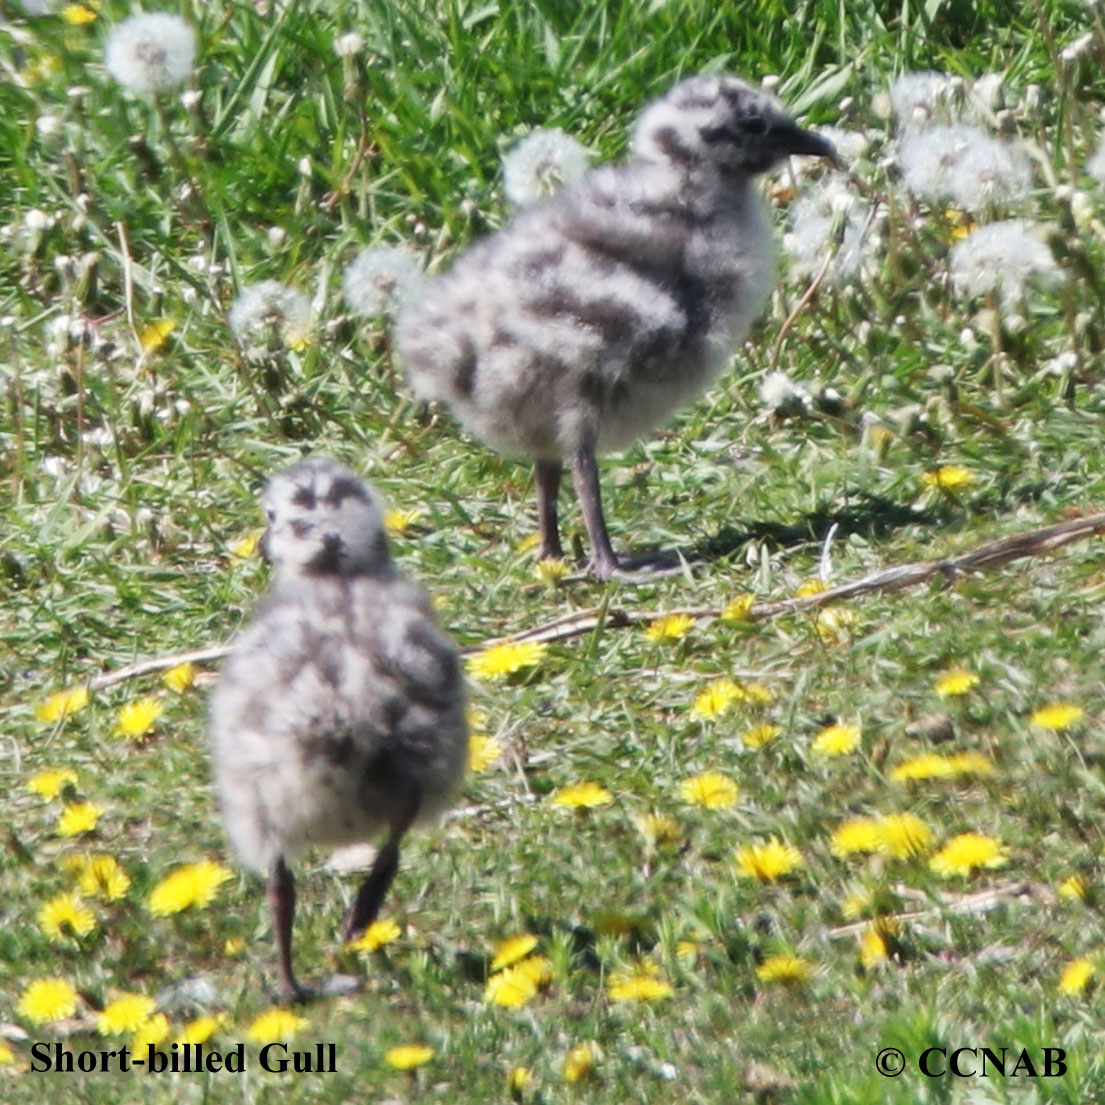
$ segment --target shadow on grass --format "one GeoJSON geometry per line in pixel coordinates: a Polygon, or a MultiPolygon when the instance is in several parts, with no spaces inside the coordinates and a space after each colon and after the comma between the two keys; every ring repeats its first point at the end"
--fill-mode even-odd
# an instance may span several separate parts
{"type": "Polygon", "coordinates": [[[940,521],[940,515],[931,511],[921,511],[880,496],[860,494],[857,505],[837,508],[824,508],[807,514],[799,521],[791,523],[749,521],[739,525],[728,525],[692,546],[633,554],[624,558],[623,563],[628,570],[647,568],[660,569],[678,566],[682,560],[691,563],[709,563],[738,555],[750,542],[766,542],[777,548],[792,548],[808,543],[822,543],[835,525],[837,539],[854,534],[881,537],[907,526],[920,525],[931,526],[940,521]]]}

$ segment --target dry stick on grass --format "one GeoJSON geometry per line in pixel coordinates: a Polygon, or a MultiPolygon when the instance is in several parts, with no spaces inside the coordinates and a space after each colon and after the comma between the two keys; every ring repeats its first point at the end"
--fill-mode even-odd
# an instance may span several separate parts
{"type": "MultiPolygon", "coordinates": [[[[888,568],[809,596],[753,604],[745,618],[758,622],[786,614],[800,613],[876,591],[894,591],[917,585],[940,575],[951,583],[967,574],[1028,557],[1037,556],[1105,532],[1105,511],[987,542],[963,554],[888,568]]],[[[679,608],[667,611],[637,611],[601,606],[564,616],[513,635],[490,639],[462,650],[462,655],[471,655],[496,644],[508,642],[554,642],[587,634],[598,628],[622,628],[652,621],[665,614],[683,614],[698,620],[719,618],[720,611],[717,605],[679,608]]],[[[123,681],[186,662],[201,663],[221,659],[229,653],[229,644],[135,662],[92,679],[87,686],[92,693],[123,681]]]]}

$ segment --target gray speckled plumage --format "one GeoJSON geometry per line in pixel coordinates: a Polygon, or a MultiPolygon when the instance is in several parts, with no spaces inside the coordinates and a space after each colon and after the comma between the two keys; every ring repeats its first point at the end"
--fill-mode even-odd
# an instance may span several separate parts
{"type": "Polygon", "coordinates": [[[269,874],[284,996],[298,995],[290,964],[290,911],[294,909],[294,888],[284,862],[308,845],[335,845],[364,840],[385,827],[391,833],[347,923],[348,935],[372,921],[398,864],[398,842],[411,823],[439,814],[462,778],[467,756],[463,679],[456,649],[440,631],[424,591],[399,576],[389,556],[381,514],[367,486],[333,460],[318,459],[302,462],[271,480],[264,500],[269,522],[263,545],[276,570],[274,584],[237,640],[212,695],[210,713],[218,789],[227,832],[245,865],[269,874]]]}
{"type": "Polygon", "coordinates": [[[699,77],[682,82],[645,110],[637,124],[628,163],[598,169],[552,198],[520,212],[505,228],[466,251],[448,273],[431,281],[397,319],[396,344],[416,393],[446,403],[471,432],[504,453],[532,457],[536,463],[543,556],[561,556],[556,516],[556,495],[563,461],[571,465],[593,550],[593,568],[604,577],[618,568],[601,517],[594,453],[621,449],[668,417],[714,379],[765,303],[775,280],[774,248],[754,177],[790,153],[834,154],[829,143],[795,126],[773,98],[732,77],[699,77]]]}

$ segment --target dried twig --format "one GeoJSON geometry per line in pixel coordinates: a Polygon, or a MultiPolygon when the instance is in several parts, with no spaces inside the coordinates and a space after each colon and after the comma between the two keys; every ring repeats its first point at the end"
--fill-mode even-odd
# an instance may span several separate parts
{"type": "MultiPolygon", "coordinates": [[[[748,620],[760,621],[786,614],[800,613],[873,592],[901,590],[940,576],[950,582],[972,573],[1031,556],[1037,556],[1105,532],[1105,511],[987,542],[966,553],[884,569],[813,595],[754,604],[747,614],[748,620]]],[[[683,614],[700,621],[720,617],[718,605],[683,607],[665,611],[635,611],[603,605],[559,617],[541,625],[463,648],[462,655],[471,655],[488,647],[506,642],[554,642],[581,636],[599,629],[623,628],[652,621],[665,614],[683,614]]],[[[88,683],[90,691],[101,690],[122,681],[187,662],[202,663],[221,659],[229,653],[230,645],[218,645],[183,653],[151,658],[97,676],[88,683]]]]}

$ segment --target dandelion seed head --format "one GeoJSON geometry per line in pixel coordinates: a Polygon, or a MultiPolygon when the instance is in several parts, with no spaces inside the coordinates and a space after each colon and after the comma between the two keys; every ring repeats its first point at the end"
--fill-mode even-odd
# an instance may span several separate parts
{"type": "Polygon", "coordinates": [[[1097,146],[1094,152],[1086,163],[1084,168],[1086,173],[1093,178],[1100,184],[1105,185],[1105,140],[1097,146]]]}
{"type": "Polygon", "coordinates": [[[588,170],[590,157],[588,151],[577,141],[558,128],[535,130],[510,150],[503,158],[504,193],[515,205],[524,206],[551,195],[564,186],[579,180],[588,170]]]}
{"type": "Polygon", "coordinates": [[[192,72],[196,53],[196,42],[194,30],[178,16],[161,12],[133,14],[112,30],[106,43],[105,64],[108,72],[124,87],[133,92],[145,95],[177,87],[185,81],[192,72]]]}
{"type": "Polygon", "coordinates": [[[785,238],[786,248],[795,261],[798,272],[805,274],[819,270],[828,252],[834,252],[833,262],[826,272],[826,278],[833,282],[842,282],[854,276],[863,262],[872,252],[865,238],[870,224],[871,207],[855,193],[844,174],[834,173],[824,178],[801,195],[792,206],[790,217],[791,232],[785,238]]]}
{"type": "Polygon", "coordinates": [[[990,223],[979,227],[952,247],[949,257],[951,277],[956,290],[971,297],[997,291],[1004,309],[1012,310],[1022,302],[1029,282],[1050,286],[1061,282],[1062,273],[1041,236],[1041,227],[1027,220],[1016,219],[990,223]]]}
{"type": "Polygon", "coordinates": [[[957,86],[947,74],[929,71],[904,74],[895,81],[889,91],[892,109],[902,130],[921,130],[935,123],[953,121],[957,116],[954,100],[957,86]]]}
{"type": "Polygon", "coordinates": [[[759,386],[759,394],[764,407],[782,417],[807,415],[812,408],[811,398],[808,390],[796,383],[785,372],[775,371],[764,375],[759,386]]]}
{"type": "Polygon", "coordinates": [[[993,141],[979,128],[963,124],[936,126],[920,132],[906,134],[899,144],[899,162],[903,183],[914,196],[933,204],[946,200],[951,194],[951,180],[956,167],[966,151],[979,144],[993,141]]]}
{"type": "Polygon", "coordinates": [[[266,350],[279,345],[295,345],[310,331],[311,309],[308,298],[295,289],[274,280],[264,280],[245,288],[232,306],[228,318],[229,326],[240,343],[248,349],[266,350]]]}
{"type": "Polygon", "coordinates": [[[346,268],[343,277],[343,295],[346,303],[355,313],[369,318],[392,317],[418,289],[424,280],[424,273],[418,257],[411,251],[402,247],[370,247],[359,252],[346,268]]]}
{"type": "Polygon", "coordinates": [[[964,146],[951,168],[947,184],[948,195],[960,207],[968,212],[977,213],[1006,208],[1027,196],[1032,184],[1032,169],[1027,157],[1018,149],[1006,142],[984,136],[964,146]]]}
{"type": "Polygon", "coordinates": [[[334,40],[333,47],[334,53],[339,57],[347,58],[354,56],[362,51],[364,47],[364,37],[356,32],[349,32],[339,36],[334,40]]]}

